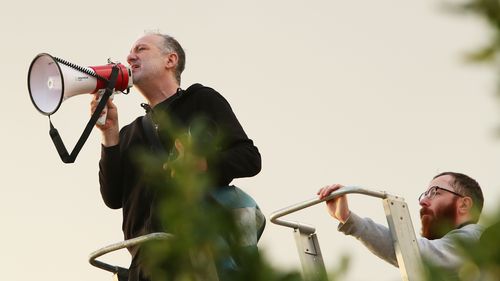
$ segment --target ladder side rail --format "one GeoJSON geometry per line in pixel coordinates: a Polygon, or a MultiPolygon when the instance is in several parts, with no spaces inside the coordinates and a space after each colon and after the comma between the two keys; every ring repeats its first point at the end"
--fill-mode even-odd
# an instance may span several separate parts
{"type": "Polygon", "coordinates": [[[318,239],[316,233],[311,234],[304,232],[299,229],[294,229],[294,236],[300,260],[302,268],[302,276],[304,281],[309,281],[326,280],[327,274],[322,255],[320,248],[318,239]]]}
{"type": "Polygon", "coordinates": [[[407,205],[403,198],[395,196],[389,195],[383,201],[384,209],[394,245],[395,252],[402,280],[407,281],[416,281],[421,280],[422,272],[422,262],[417,240],[407,205]]]}

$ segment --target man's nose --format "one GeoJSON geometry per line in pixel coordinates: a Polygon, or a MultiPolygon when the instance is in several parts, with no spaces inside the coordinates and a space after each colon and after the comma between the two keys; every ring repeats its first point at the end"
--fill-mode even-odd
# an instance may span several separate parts
{"type": "Polygon", "coordinates": [[[423,207],[428,207],[430,204],[430,199],[426,196],[425,196],[419,201],[419,205],[423,207]]]}
{"type": "Polygon", "coordinates": [[[137,56],[132,52],[131,51],[127,57],[127,61],[130,65],[133,62],[137,59],[137,56]]]}

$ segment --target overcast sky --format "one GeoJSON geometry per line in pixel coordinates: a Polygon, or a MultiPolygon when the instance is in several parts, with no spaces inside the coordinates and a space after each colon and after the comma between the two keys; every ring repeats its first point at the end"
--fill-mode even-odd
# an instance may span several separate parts
{"type": "MultiPolygon", "coordinates": [[[[187,61],[182,87],[198,82],[213,87],[226,97],[249,136],[260,150],[263,160],[263,171],[254,178],[234,180],[235,184],[252,194],[268,218],[271,213],[292,204],[313,198],[320,187],[336,182],[386,191],[407,199],[417,235],[420,229],[417,198],[435,174],[450,170],[470,174],[483,186],[486,212],[495,210],[500,194],[500,143],[494,132],[500,121],[500,104],[494,94],[496,79],[491,68],[463,63],[464,53],[477,47],[488,38],[485,26],[475,18],[450,14],[441,8],[441,1],[402,1],[390,0],[368,1],[262,1],[88,1],[82,2],[49,0],[45,1],[14,1],[0,11],[3,56],[0,70],[3,96],[1,153],[2,157],[0,207],[2,250],[0,254],[2,281],[53,280],[111,280],[111,275],[88,264],[87,257],[94,250],[122,240],[121,211],[108,209],[102,201],[99,192],[97,164],[100,156],[100,134],[94,130],[74,164],[62,164],[49,136],[47,117],[38,113],[30,101],[26,83],[29,64],[38,53],[46,52],[82,66],[106,64],[108,58],[123,62],[133,42],[147,30],[157,30],[175,36],[186,49],[187,61]]],[[[290,216],[316,227],[325,263],[330,269],[338,264],[340,255],[349,255],[353,261],[346,280],[399,280],[399,271],[371,254],[358,242],[337,232],[337,225],[320,205],[290,216]]],[[[300,264],[291,229],[268,223],[260,244],[262,250],[277,267],[299,269],[300,264]]],[[[89,94],[68,99],[52,118],[69,150],[73,147],[89,117],[89,94]]],[[[142,113],[140,94],[133,88],[128,96],[115,96],[122,127],[142,113]]],[[[354,194],[350,201],[353,211],[385,224],[382,202],[354,194]]],[[[126,252],[110,256],[108,260],[127,267],[129,260],[126,252]]]]}

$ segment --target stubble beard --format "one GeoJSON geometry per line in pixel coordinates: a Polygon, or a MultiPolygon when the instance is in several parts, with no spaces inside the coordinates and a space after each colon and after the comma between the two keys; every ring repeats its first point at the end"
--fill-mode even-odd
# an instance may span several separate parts
{"type": "Polygon", "coordinates": [[[140,63],[140,67],[136,70],[136,73],[133,73],[133,82],[136,87],[141,88],[142,84],[147,83],[151,80],[154,80],[156,75],[158,75],[163,70],[161,65],[157,64],[154,64],[157,62],[147,61],[143,61],[140,63]]]}

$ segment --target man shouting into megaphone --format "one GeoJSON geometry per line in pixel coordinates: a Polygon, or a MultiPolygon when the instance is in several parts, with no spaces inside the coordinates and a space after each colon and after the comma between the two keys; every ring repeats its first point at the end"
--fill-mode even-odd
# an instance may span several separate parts
{"type": "MultiPolygon", "coordinates": [[[[147,112],[146,116],[142,116],[120,129],[118,121],[118,109],[110,99],[107,104],[107,118],[104,124],[96,125],[102,133],[102,149],[99,170],[100,191],[105,204],[110,208],[123,210],[123,229],[125,240],[153,232],[169,231],[154,223],[157,211],[154,207],[155,197],[141,167],[135,159],[135,152],[139,150],[168,151],[175,150],[175,139],[171,138],[168,131],[170,127],[160,122],[154,117],[161,113],[166,115],[176,128],[185,128],[188,132],[191,122],[199,118],[209,119],[217,128],[218,145],[214,149],[215,153],[208,155],[199,155],[195,168],[198,172],[210,174],[214,187],[227,187],[234,178],[251,177],[259,173],[261,168],[261,156],[256,146],[247,136],[226,99],[213,89],[199,84],[192,85],[185,90],[181,88],[181,75],[185,66],[185,53],[178,41],[171,36],[157,33],[148,33],[137,40],[133,45],[127,58],[128,63],[132,71],[134,86],[144,97],[148,104],[142,104],[147,112]]],[[[140,254],[140,249],[129,249],[133,257],[129,272],[129,280],[139,281],[150,280],[150,273],[144,268],[140,254]]],[[[92,111],[97,107],[98,95],[91,103],[92,111]]],[[[163,153],[157,153],[159,158],[163,153]]]]}

